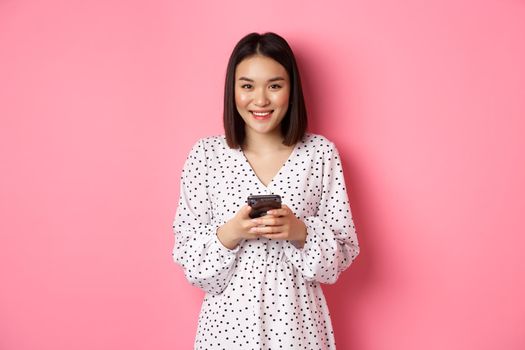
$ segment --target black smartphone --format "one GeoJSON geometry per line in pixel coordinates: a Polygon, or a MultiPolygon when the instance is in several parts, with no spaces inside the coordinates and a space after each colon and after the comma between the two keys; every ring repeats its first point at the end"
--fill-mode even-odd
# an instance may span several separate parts
{"type": "Polygon", "coordinates": [[[281,196],[273,194],[271,195],[254,195],[248,196],[247,203],[252,209],[249,215],[251,218],[255,218],[260,217],[266,215],[266,212],[271,209],[277,209],[281,208],[281,196]]]}

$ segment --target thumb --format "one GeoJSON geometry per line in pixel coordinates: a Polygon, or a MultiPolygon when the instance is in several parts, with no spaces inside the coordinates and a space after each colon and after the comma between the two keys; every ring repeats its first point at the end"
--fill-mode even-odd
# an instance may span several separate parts
{"type": "Polygon", "coordinates": [[[248,217],[248,216],[252,209],[249,205],[246,204],[241,208],[240,213],[242,217],[248,217]]]}

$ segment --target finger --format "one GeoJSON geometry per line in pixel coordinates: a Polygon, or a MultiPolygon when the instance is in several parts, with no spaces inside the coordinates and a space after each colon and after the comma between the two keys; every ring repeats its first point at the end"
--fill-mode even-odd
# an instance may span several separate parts
{"type": "Polygon", "coordinates": [[[257,227],[253,227],[248,231],[252,233],[263,234],[274,234],[282,232],[283,228],[283,226],[255,226],[257,227]]]}
{"type": "Polygon", "coordinates": [[[271,234],[262,234],[258,236],[263,237],[270,239],[276,239],[281,240],[288,239],[288,238],[285,233],[275,233],[271,234]]]}
{"type": "Polygon", "coordinates": [[[249,218],[249,213],[250,213],[252,209],[249,205],[245,204],[246,205],[243,205],[239,211],[239,215],[240,214],[242,218],[249,218]]]}
{"type": "Polygon", "coordinates": [[[251,232],[250,229],[251,229],[258,226],[259,225],[251,220],[253,219],[247,218],[249,219],[243,222],[243,227],[245,231],[251,232]]]}
{"type": "Polygon", "coordinates": [[[270,215],[279,217],[282,216],[286,216],[290,214],[291,212],[289,208],[288,207],[284,208],[284,207],[280,209],[273,209],[268,211],[267,213],[270,215]]]}
{"type": "Polygon", "coordinates": [[[263,217],[252,220],[252,221],[258,225],[277,226],[279,226],[283,224],[283,219],[281,219],[272,215],[268,215],[263,217]]]}

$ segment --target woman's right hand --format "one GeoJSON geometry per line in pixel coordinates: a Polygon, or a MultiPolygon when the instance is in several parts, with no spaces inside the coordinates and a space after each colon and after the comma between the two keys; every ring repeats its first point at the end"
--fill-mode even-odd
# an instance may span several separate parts
{"type": "Polygon", "coordinates": [[[250,206],[246,204],[228,221],[217,229],[217,235],[221,243],[228,249],[234,249],[242,239],[251,239],[259,237],[256,233],[249,232],[251,228],[258,225],[248,216],[251,210],[250,206]]]}

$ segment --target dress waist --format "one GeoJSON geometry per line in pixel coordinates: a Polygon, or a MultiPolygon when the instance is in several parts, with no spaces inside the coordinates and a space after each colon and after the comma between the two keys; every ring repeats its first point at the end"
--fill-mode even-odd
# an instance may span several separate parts
{"type": "Polygon", "coordinates": [[[259,239],[257,240],[245,241],[237,257],[238,263],[243,264],[247,263],[252,264],[265,264],[267,265],[280,264],[287,261],[284,248],[286,241],[280,241],[265,239],[259,239]]]}

